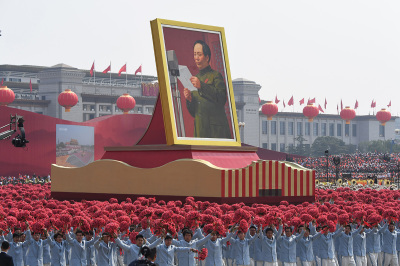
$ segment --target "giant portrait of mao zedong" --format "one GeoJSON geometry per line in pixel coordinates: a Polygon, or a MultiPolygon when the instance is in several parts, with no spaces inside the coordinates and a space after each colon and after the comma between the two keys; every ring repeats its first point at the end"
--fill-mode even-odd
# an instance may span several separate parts
{"type": "Polygon", "coordinates": [[[223,28],[163,20],[158,19],[152,22],[153,37],[160,88],[160,94],[168,144],[218,145],[233,146],[240,146],[240,140],[238,134],[236,111],[234,100],[224,33],[223,28]]]}

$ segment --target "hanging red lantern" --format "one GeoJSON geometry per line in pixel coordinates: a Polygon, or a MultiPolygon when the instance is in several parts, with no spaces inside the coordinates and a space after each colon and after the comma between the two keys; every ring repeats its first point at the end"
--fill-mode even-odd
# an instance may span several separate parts
{"type": "Polygon", "coordinates": [[[6,106],[14,101],[15,97],[15,95],[13,91],[6,86],[1,86],[0,89],[0,106],[6,106]]]}
{"type": "Polygon", "coordinates": [[[267,116],[267,120],[272,120],[272,117],[276,115],[278,112],[278,108],[277,104],[276,104],[271,101],[267,101],[262,107],[262,113],[267,116]]]}
{"type": "Polygon", "coordinates": [[[124,114],[126,114],[135,107],[136,103],[135,99],[127,93],[126,93],[122,95],[117,99],[117,104],[118,108],[122,110],[124,114]]]}
{"type": "Polygon", "coordinates": [[[381,123],[381,125],[385,126],[386,122],[388,122],[391,118],[391,113],[384,108],[381,109],[381,110],[377,112],[376,116],[377,120],[381,123]]]}
{"type": "Polygon", "coordinates": [[[76,105],[78,101],[78,97],[74,92],[69,89],[66,89],[65,91],[59,94],[58,99],[59,104],[65,108],[65,112],[70,112],[71,108],[72,107],[76,105]]]}
{"type": "Polygon", "coordinates": [[[355,110],[351,108],[348,106],[346,106],[344,110],[343,108],[340,113],[340,117],[347,122],[346,123],[346,124],[350,124],[350,121],[355,118],[356,114],[355,110]]]}
{"type": "Polygon", "coordinates": [[[315,117],[319,114],[319,110],[318,107],[314,106],[313,104],[309,104],[303,108],[303,115],[307,117],[309,122],[312,122],[315,117]]]}

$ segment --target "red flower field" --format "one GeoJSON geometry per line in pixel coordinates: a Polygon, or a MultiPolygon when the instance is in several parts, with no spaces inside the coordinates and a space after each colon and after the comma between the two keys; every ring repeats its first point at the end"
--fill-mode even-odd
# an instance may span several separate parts
{"type": "Polygon", "coordinates": [[[396,221],[400,218],[400,191],[382,189],[378,190],[364,189],[353,191],[348,188],[339,188],[335,190],[328,190],[316,189],[316,203],[305,202],[300,205],[292,205],[285,201],[281,202],[279,206],[273,206],[261,204],[254,204],[250,207],[243,204],[235,204],[231,205],[197,201],[192,197],[188,197],[185,202],[177,201],[164,202],[151,198],[138,197],[134,202],[129,198],[119,204],[116,199],[112,198],[107,201],[59,201],[51,198],[50,184],[43,185],[21,184],[0,186],[0,230],[7,231],[14,227],[20,227],[25,231],[27,222],[33,231],[41,231],[52,228],[64,231],[72,227],[78,227],[86,231],[102,227],[107,232],[114,233],[128,231],[130,225],[140,223],[143,228],[151,227],[155,234],[160,234],[163,229],[174,236],[183,227],[193,228],[203,224],[206,233],[213,230],[224,235],[230,225],[238,224],[244,232],[250,224],[266,226],[271,224],[278,225],[280,219],[286,224],[296,227],[302,224],[315,220],[318,225],[326,225],[330,227],[338,222],[343,225],[352,222],[363,223],[367,226],[373,226],[384,219],[396,221]]]}

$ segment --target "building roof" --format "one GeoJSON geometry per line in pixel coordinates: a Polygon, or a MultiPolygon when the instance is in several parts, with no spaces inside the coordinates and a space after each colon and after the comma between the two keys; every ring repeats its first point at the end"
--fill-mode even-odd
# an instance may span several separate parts
{"type": "Polygon", "coordinates": [[[239,78],[235,79],[231,82],[236,83],[251,84],[255,84],[255,82],[244,78],[239,78]]]}
{"type": "Polygon", "coordinates": [[[63,68],[78,69],[71,66],[67,65],[63,63],[59,63],[59,64],[53,66],[50,68],[63,68]]]}

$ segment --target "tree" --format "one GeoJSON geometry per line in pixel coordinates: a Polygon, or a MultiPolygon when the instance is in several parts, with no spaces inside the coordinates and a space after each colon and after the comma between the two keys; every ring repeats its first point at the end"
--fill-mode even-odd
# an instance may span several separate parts
{"type": "MultiPolygon", "coordinates": [[[[322,136],[324,137],[320,137],[316,138],[311,147],[311,154],[316,157],[325,155],[325,151],[328,150],[330,155],[334,155],[338,154],[347,153],[349,152],[349,147],[341,140],[337,138],[328,136],[322,136]]],[[[352,148],[353,150],[354,148],[354,144],[352,148]]]]}
{"type": "Polygon", "coordinates": [[[307,141],[301,134],[294,139],[298,144],[297,145],[293,147],[289,147],[287,150],[288,153],[293,154],[304,156],[310,156],[311,152],[310,145],[303,144],[305,143],[303,142],[307,141]]]}
{"type": "Polygon", "coordinates": [[[372,140],[374,141],[369,141],[360,143],[359,146],[359,150],[362,152],[370,152],[385,153],[389,153],[390,151],[395,152],[400,152],[400,145],[395,143],[394,141],[390,140],[382,141],[384,140],[372,140]]]}

